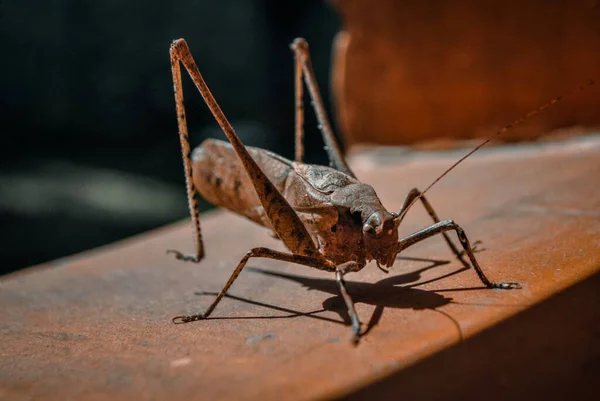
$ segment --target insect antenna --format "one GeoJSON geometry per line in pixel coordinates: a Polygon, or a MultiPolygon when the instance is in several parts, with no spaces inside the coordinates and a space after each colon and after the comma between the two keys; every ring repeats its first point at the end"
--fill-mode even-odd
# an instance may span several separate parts
{"type": "Polygon", "coordinates": [[[407,212],[412,206],[416,202],[431,188],[451,171],[460,164],[467,158],[501,134],[520,124],[555,104],[564,98],[583,91],[596,83],[592,79],[585,84],[575,88],[568,92],[549,101],[536,109],[529,112],[513,122],[507,125],[474,148],[449,167],[416,197],[413,200],[402,212],[397,218],[401,222],[407,212]]]}

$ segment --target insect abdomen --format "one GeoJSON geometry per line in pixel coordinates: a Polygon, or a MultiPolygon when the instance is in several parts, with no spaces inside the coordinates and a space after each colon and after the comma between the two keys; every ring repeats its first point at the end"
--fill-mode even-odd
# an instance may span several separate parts
{"type": "MultiPolygon", "coordinates": [[[[230,144],[221,140],[208,139],[195,149],[192,156],[193,164],[193,178],[194,184],[202,196],[211,203],[220,206],[247,217],[255,222],[264,226],[270,226],[254,187],[238,157],[230,144]]],[[[279,156],[260,148],[247,147],[248,151],[259,166],[280,192],[284,185],[291,168],[291,162],[279,156]]]]}

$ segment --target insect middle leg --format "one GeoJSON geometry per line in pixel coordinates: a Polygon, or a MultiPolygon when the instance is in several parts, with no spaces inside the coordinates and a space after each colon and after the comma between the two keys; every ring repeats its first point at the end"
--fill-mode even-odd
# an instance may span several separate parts
{"type": "Polygon", "coordinates": [[[352,330],[352,342],[356,344],[360,337],[361,324],[352,299],[347,289],[343,276],[347,271],[353,271],[356,262],[349,262],[339,266],[336,266],[319,258],[296,255],[282,252],[262,247],[251,249],[243,258],[242,258],[226,283],[215,299],[205,312],[201,314],[177,316],[172,319],[173,323],[185,323],[205,319],[211,314],[220,302],[244,268],[250,258],[267,258],[308,266],[324,271],[336,272],[336,280],[342,297],[346,305],[351,320],[352,330]]]}
{"type": "MultiPolygon", "coordinates": [[[[403,205],[397,214],[402,217],[414,203],[417,198],[419,199],[430,216],[435,223],[439,223],[441,221],[428,200],[417,188],[413,188],[408,194],[403,205]]],[[[456,245],[455,245],[446,232],[442,232],[444,239],[452,251],[465,267],[469,267],[468,263],[462,258],[466,254],[465,250],[460,251],[456,245]]],[[[477,245],[481,244],[481,241],[475,241],[472,248],[473,252],[478,252],[477,245]]]]}
{"type": "Polygon", "coordinates": [[[249,251],[240,261],[223,288],[219,293],[216,298],[203,314],[199,314],[187,316],[178,316],[172,319],[174,323],[184,323],[207,318],[213,311],[225,295],[246,265],[250,258],[268,258],[307,266],[326,271],[336,271],[335,266],[326,262],[323,258],[319,258],[290,254],[262,247],[257,247],[249,251]]]}
{"type": "Polygon", "coordinates": [[[472,265],[481,281],[487,288],[510,289],[516,289],[521,288],[521,284],[514,282],[493,282],[488,279],[479,265],[475,257],[473,250],[467,237],[463,229],[452,220],[445,220],[432,225],[408,236],[398,241],[398,252],[399,252],[423,240],[439,234],[444,234],[448,231],[455,231],[460,242],[470,260],[472,265]]]}

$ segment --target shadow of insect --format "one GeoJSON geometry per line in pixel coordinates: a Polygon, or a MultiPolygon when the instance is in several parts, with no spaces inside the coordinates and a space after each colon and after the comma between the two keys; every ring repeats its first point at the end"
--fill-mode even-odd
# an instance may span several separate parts
{"type": "MultiPolygon", "coordinates": [[[[444,275],[425,281],[420,281],[424,272],[451,262],[445,261],[407,257],[399,257],[398,259],[429,263],[428,265],[414,271],[387,277],[374,283],[347,281],[348,288],[353,294],[356,303],[361,303],[376,306],[362,335],[368,334],[379,322],[386,307],[400,309],[427,310],[435,311],[449,318],[456,327],[459,336],[462,340],[462,331],[459,324],[453,317],[437,309],[452,302],[452,298],[430,291],[419,289],[413,287],[437,281],[469,269],[463,267],[444,275]]],[[[339,324],[351,325],[351,318],[339,292],[336,280],[304,276],[279,272],[259,268],[247,267],[249,271],[292,281],[301,285],[309,290],[315,290],[333,295],[322,302],[323,309],[307,312],[303,312],[228,294],[225,297],[254,305],[260,306],[286,313],[286,315],[270,316],[230,317],[209,317],[208,320],[253,319],[272,319],[291,318],[303,316],[339,324]],[[333,319],[319,314],[330,311],[337,313],[341,320],[333,319]]],[[[197,295],[217,296],[217,292],[196,292],[197,295]]],[[[469,290],[482,289],[486,287],[460,288],[459,290],[469,290]]]]}

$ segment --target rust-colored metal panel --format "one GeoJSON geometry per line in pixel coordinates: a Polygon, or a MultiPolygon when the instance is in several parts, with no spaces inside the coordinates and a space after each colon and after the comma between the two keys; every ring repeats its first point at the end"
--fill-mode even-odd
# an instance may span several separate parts
{"type": "MultiPolygon", "coordinates": [[[[333,2],[341,14],[344,26],[334,45],[333,84],[337,116],[347,143],[405,144],[443,138],[467,138],[487,135],[555,97],[592,79],[600,80],[600,2],[587,0],[569,1],[525,0],[518,3],[497,0],[385,1],[344,0],[333,2]]],[[[600,126],[600,90],[591,90],[567,100],[554,109],[505,134],[503,140],[517,140],[530,139],[558,128],[577,126],[587,128],[600,126]]]]}
{"type": "MultiPolygon", "coordinates": [[[[484,149],[455,170],[430,191],[430,200],[442,218],[452,218],[464,227],[471,240],[482,240],[486,249],[477,255],[489,278],[521,281],[523,290],[504,291],[482,289],[474,271],[466,271],[452,258],[442,238],[432,239],[406,251],[388,276],[372,265],[347,280],[363,322],[372,327],[356,348],[349,343],[350,329],[344,324],[345,312],[332,275],[270,260],[254,260],[209,320],[174,326],[169,319],[176,315],[202,311],[213,297],[202,292],[217,292],[244,253],[253,246],[282,247],[263,228],[227,212],[216,212],[202,216],[208,258],[198,265],[180,262],[165,254],[166,248],[191,249],[190,226],[185,222],[77,256],[49,263],[0,279],[0,399],[83,399],[87,400],[172,399],[315,399],[349,393],[474,335],[556,293],[598,272],[600,253],[600,137],[592,136],[561,142],[484,149]]],[[[459,156],[460,152],[412,152],[378,148],[353,155],[351,165],[362,180],[372,183],[389,209],[398,209],[410,187],[424,187],[459,156]]],[[[429,224],[429,216],[416,205],[400,230],[407,234],[429,224]]],[[[518,325],[506,335],[520,336],[518,325]]]]}
{"type": "Polygon", "coordinates": [[[437,354],[404,370],[399,371],[352,394],[343,395],[346,400],[374,400],[402,398],[408,400],[480,401],[507,400],[542,400],[546,401],[585,400],[596,401],[598,397],[598,381],[600,353],[600,273],[511,318],[497,326],[437,354]]]}

